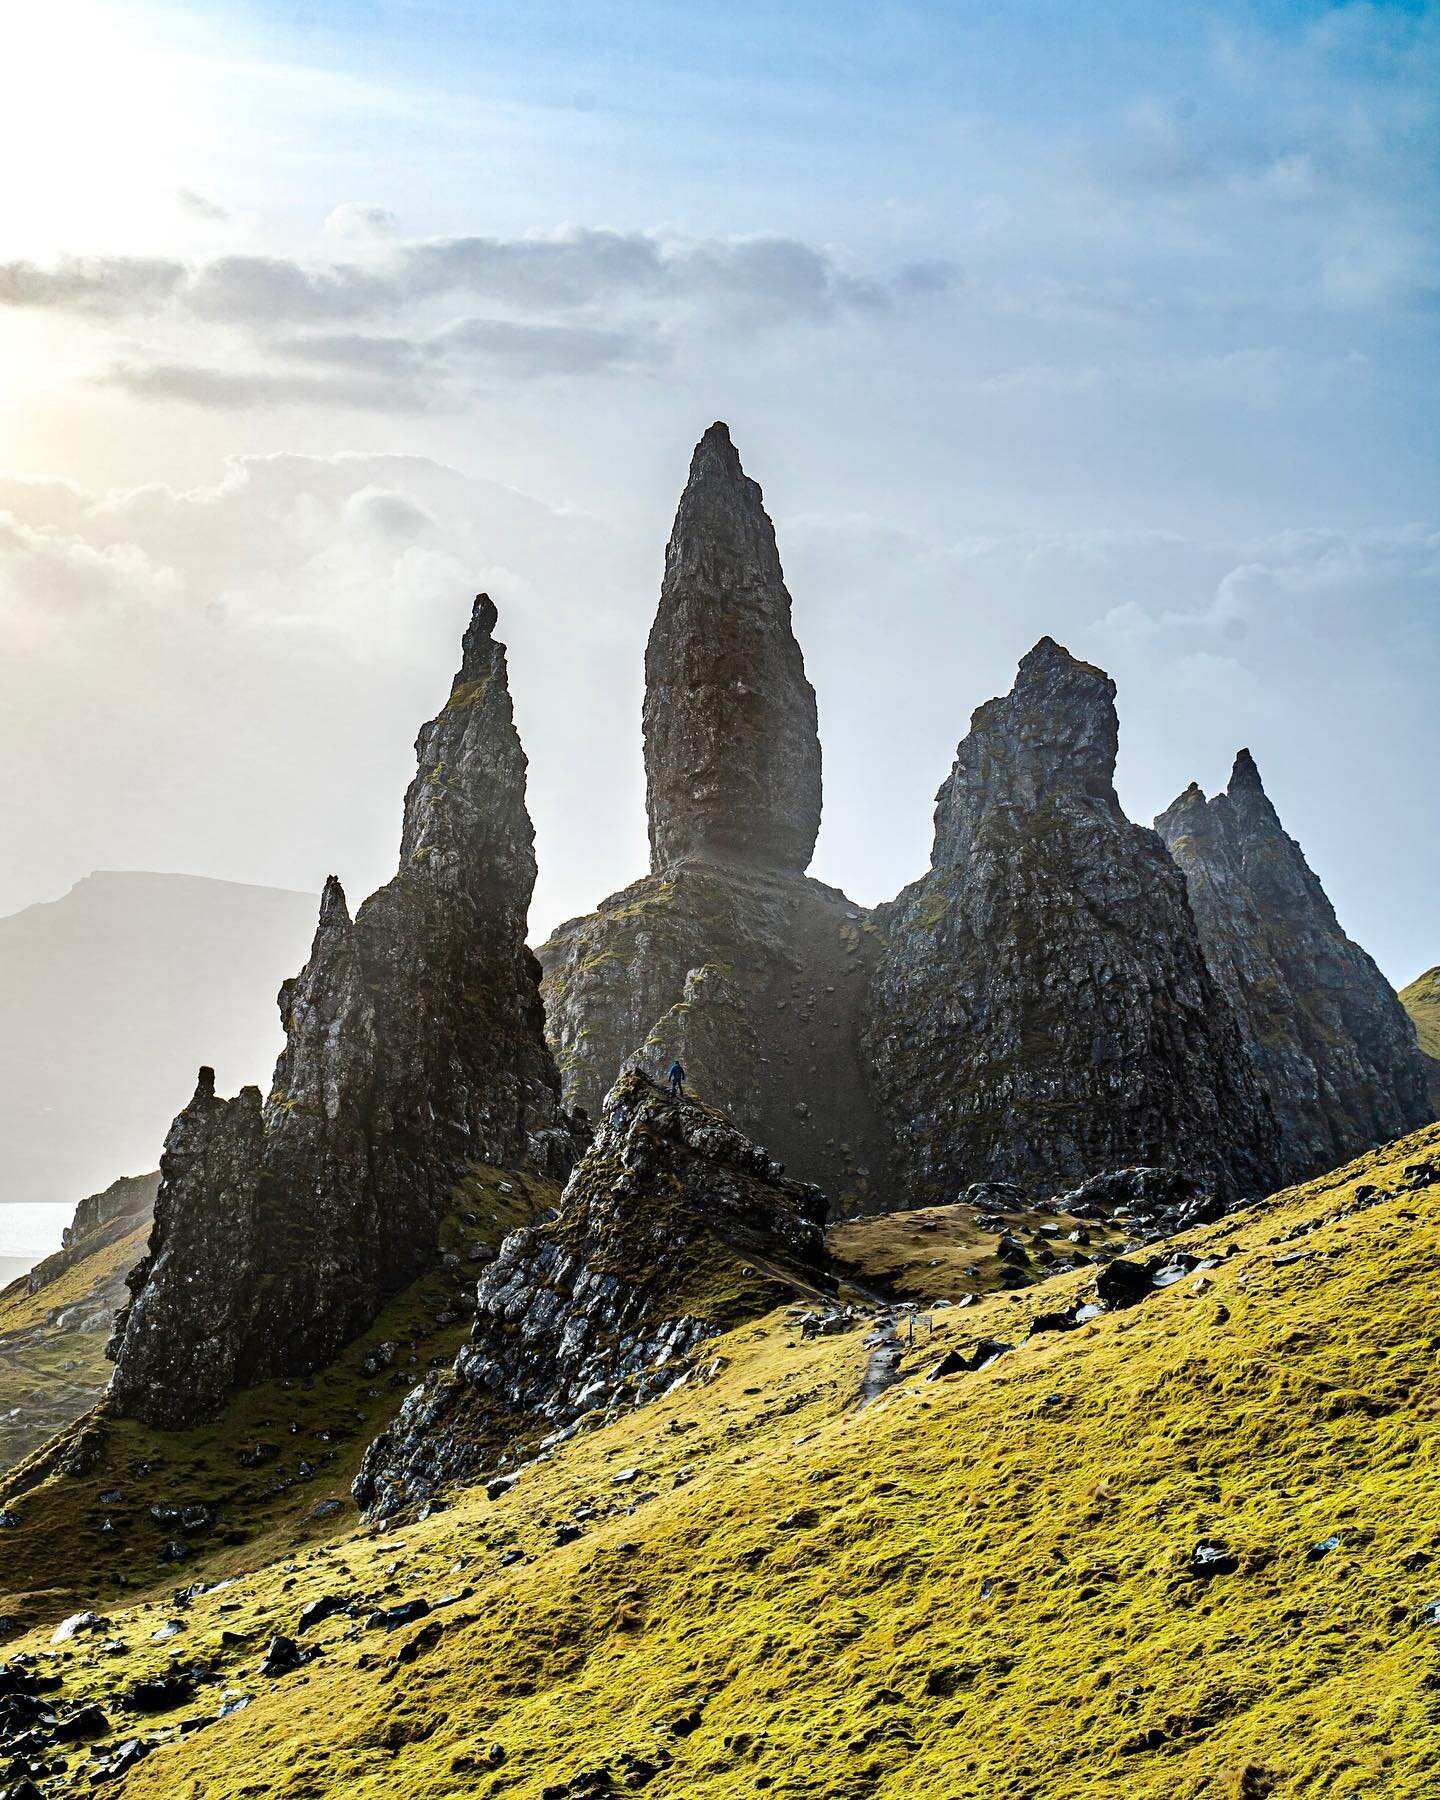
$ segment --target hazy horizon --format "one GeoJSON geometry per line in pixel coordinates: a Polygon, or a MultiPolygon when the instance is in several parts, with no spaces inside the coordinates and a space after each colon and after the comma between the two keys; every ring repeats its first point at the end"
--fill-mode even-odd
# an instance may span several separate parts
{"type": "Polygon", "coordinates": [[[642,661],[670,519],[695,438],[724,417],[774,516],[825,742],[825,816],[814,873],[867,904],[889,897],[927,865],[932,801],[975,706],[1008,689],[1018,657],[1047,632],[1118,681],[1121,801],[1145,823],[1193,779],[1214,793],[1244,744],[1351,931],[1399,986],[1439,959],[1432,787],[1440,744],[1440,487],[1435,420],[1440,12],[1432,5],[820,6],[481,5],[63,0],[10,22],[0,125],[15,183],[0,248],[0,613],[11,652],[0,671],[0,743],[8,768],[0,912],[58,896],[92,868],[189,873],[311,893],[334,871],[356,901],[392,874],[415,728],[442,704],[473,592],[495,595],[527,755],[541,873],[531,925],[536,939],[646,868],[639,725],[642,661]]]}

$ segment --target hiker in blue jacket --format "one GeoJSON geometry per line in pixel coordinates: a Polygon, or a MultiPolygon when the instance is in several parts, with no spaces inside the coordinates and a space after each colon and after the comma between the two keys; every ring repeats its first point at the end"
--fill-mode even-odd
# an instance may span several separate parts
{"type": "Polygon", "coordinates": [[[673,1061],[668,1072],[669,1091],[672,1098],[684,1098],[685,1071],[678,1059],[673,1061]]]}

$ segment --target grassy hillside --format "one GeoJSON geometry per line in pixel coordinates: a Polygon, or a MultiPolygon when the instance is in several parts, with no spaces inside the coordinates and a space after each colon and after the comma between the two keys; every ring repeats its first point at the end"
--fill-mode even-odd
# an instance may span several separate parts
{"type": "MultiPolygon", "coordinates": [[[[457,1292],[472,1291],[478,1266],[469,1253],[477,1243],[493,1249],[507,1233],[556,1201],[557,1189],[534,1176],[478,1167],[460,1191],[440,1236],[442,1256],[432,1271],[405,1290],[330,1368],[310,1379],[272,1381],[241,1394],[215,1424],[187,1432],[166,1432],[107,1416],[103,1405],[0,1478],[0,1503],[20,1520],[17,1528],[0,1531],[0,1616],[43,1623],[83,1607],[109,1607],[135,1594],[224,1577],[355,1525],[349,1487],[367,1443],[391,1420],[408,1390],[433,1366],[450,1366],[470,1323],[456,1307],[457,1292]],[[192,1532],[155,1516],[153,1507],[181,1509],[203,1505],[210,1521],[192,1532]],[[183,1544],[183,1561],[168,1560],[166,1545],[183,1544]],[[394,1346],[394,1357],[370,1360],[386,1344],[394,1346]]],[[[101,1360],[94,1374],[103,1383],[110,1367],[101,1360]]],[[[43,1302],[62,1286],[58,1282],[31,1303],[43,1302]]]]}
{"type": "Polygon", "coordinates": [[[110,1366],[103,1354],[108,1331],[82,1329],[89,1315],[119,1307],[127,1297],[123,1276],[143,1255],[149,1228],[148,1220],[111,1241],[104,1242],[53,1281],[32,1295],[23,1276],[0,1293],[0,1486],[5,1470],[22,1460],[94,1405],[109,1378],[110,1366]]]}
{"type": "MultiPolygon", "coordinates": [[[[661,1800],[724,1800],[756,1791],[797,1800],[1091,1800],[1102,1793],[1134,1800],[1433,1799],[1440,1631],[1423,1610],[1440,1596],[1440,1390],[1434,1363],[1440,1247],[1439,1127],[1181,1241],[1220,1260],[1132,1308],[1026,1344],[1027,1321],[1086,1288],[1086,1272],[934,1312],[935,1335],[907,1358],[907,1381],[858,1409],[865,1333],[804,1339],[783,1311],[720,1339],[704,1380],[552,1452],[497,1501],[474,1489],[425,1522],[310,1546],[185,1605],[174,1640],[154,1640],[170,1611],[157,1602],[109,1614],[110,1655],[93,1639],[54,1653],[68,1699],[99,1698],[181,1654],[213,1670],[189,1704],[114,1731],[160,1744],[127,1780],[128,1800],[219,1800],[259,1794],[305,1800],[464,1795],[532,1800],[645,1791],[661,1800]],[[361,1604],[305,1634],[318,1658],[273,1681],[256,1673],[269,1634],[293,1630],[302,1604],[333,1593],[361,1604]],[[924,1378],[940,1356],[988,1336],[1020,1346],[978,1373],[924,1378]],[[434,1613],[392,1632],[363,1628],[364,1607],[421,1598],[434,1613]],[[183,1721],[215,1718],[224,1694],[250,1704],[182,1739],[183,1721]],[[1218,1545],[1208,1575],[1191,1572],[1194,1551],[1218,1545]]],[[[60,1783],[86,1787],[83,1753],[60,1783]]]]}
{"type": "Polygon", "coordinates": [[[1436,1115],[1440,1118],[1440,964],[1423,974],[1401,991],[1399,997],[1414,1021],[1421,1048],[1427,1059],[1429,1092],[1436,1115]]]}
{"type": "Polygon", "coordinates": [[[1400,998],[1415,1023],[1422,1050],[1432,1059],[1440,1059],[1440,964],[1424,973],[1400,992],[1400,998]]]}

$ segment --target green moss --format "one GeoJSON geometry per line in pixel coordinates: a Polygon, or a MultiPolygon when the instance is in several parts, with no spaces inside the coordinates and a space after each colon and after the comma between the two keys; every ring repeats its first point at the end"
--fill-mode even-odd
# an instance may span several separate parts
{"type": "Polygon", "coordinates": [[[492,676],[486,674],[473,681],[457,685],[452,692],[442,713],[451,713],[475,706],[483,699],[491,683],[492,676]]]}

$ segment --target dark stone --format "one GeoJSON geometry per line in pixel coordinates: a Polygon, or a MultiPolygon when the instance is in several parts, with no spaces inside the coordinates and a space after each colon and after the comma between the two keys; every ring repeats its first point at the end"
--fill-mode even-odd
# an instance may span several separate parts
{"type": "Polygon", "coordinates": [[[1191,1553],[1186,1572],[1199,1579],[1206,1580],[1219,1576],[1235,1573],[1239,1566],[1238,1558],[1222,1543],[1206,1540],[1197,1544],[1191,1553]]]}
{"type": "Polygon", "coordinates": [[[148,1713],[170,1710],[185,1703],[193,1697],[195,1685],[190,1676],[174,1673],[139,1679],[130,1685],[122,1694],[120,1704],[124,1710],[148,1713]]]}
{"type": "Polygon", "coordinates": [[[79,1707],[59,1719],[55,1728],[55,1739],[62,1742],[76,1742],[102,1735],[110,1730],[110,1722],[101,1708],[94,1704],[86,1704],[79,1707]]]}
{"type": "Polygon", "coordinates": [[[1274,1126],[1229,1008],[1207,968],[1181,876],[1158,836],[1124,817],[1113,784],[1118,728],[1110,678],[1045,638],[1023,659],[1012,693],[980,707],[937,799],[932,868],[875,916],[887,942],[874,985],[866,1044],[901,1159],[900,1178],[913,1205],[937,1200],[981,1179],[1033,1182],[1044,1194],[1117,1165],[1176,1159],[1226,1193],[1255,1190],[1265,1174],[1274,1126]]]}
{"type": "Polygon", "coordinates": [[[1154,1291],[1153,1282],[1157,1258],[1143,1264],[1137,1264],[1118,1257],[1099,1269],[1096,1277],[1095,1290],[1098,1298],[1108,1309],[1117,1310],[1127,1308],[1145,1299],[1154,1291]]]}
{"type": "Polygon", "coordinates": [[[815,699],[791,625],[791,604],[760,488],[744,474],[726,427],[717,422],[697,445],[667,551],[660,603],[646,652],[645,761],[653,870],[662,871],[686,859],[747,863],[800,875],[810,862],[820,820],[821,775],[815,699]]]}
{"type": "Polygon", "coordinates": [[[1155,823],[1184,874],[1208,965],[1235,1010],[1246,1051],[1278,1121],[1279,1179],[1292,1182],[1329,1170],[1370,1147],[1420,1127],[1433,1117],[1425,1066],[1412,1020],[1372,959],[1342,931],[1330,902],[1296,842],[1286,834],[1247,749],[1238,754],[1226,792],[1209,800],[1192,784],[1155,823]]]}
{"type": "Polygon", "coordinates": [[[487,1463],[536,1432],[570,1431],[582,1419],[656,1398],[689,1370],[703,1340],[800,1292],[808,1299],[829,1268],[822,1228],[827,1203],[818,1190],[786,1178],[777,1163],[715,1112],[693,1100],[674,1101],[641,1074],[630,1071],[609,1094],[595,1142],[571,1178],[558,1219],[512,1233],[479,1281],[473,1334],[448,1379],[414,1390],[392,1426],[367,1450],[353,1492],[363,1508],[379,1517],[422,1502],[446,1481],[480,1477],[487,1463]],[[716,1307],[704,1300],[711,1284],[724,1299],[716,1307]]]}
{"type": "Polygon", "coordinates": [[[386,1609],[377,1610],[368,1615],[364,1621],[365,1630],[380,1629],[389,1631],[427,1616],[431,1609],[429,1603],[421,1597],[386,1609]]]}
{"type": "Polygon", "coordinates": [[[279,995],[286,1040],[268,1101],[250,1087],[230,1102],[218,1098],[208,1069],[167,1139],[149,1256],[129,1277],[134,1300],[118,1322],[111,1407],[163,1428],[186,1427],[214,1414],[237,1385],[319,1369],[369,1324],[385,1301],[434,1263],[439,1219],[474,1161],[512,1165],[529,1159],[563,1177],[574,1150],[544,1038],[538,967],[524,940],[536,859],[525,799],[525,757],[514,729],[503,648],[494,639],[495,607],[478,597],[448,704],[417,739],[418,772],[406,795],[399,873],[351,918],[338,881],[327,881],[308,965],[279,995]]]}
{"type": "Polygon", "coordinates": [[[300,1612],[295,1629],[298,1635],[339,1613],[347,1612],[352,1604],[351,1598],[335,1594],[318,1597],[306,1605],[300,1612]]]}
{"type": "Polygon", "coordinates": [[[264,1657],[258,1669],[259,1676],[269,1679],[279,1678],[300,1668],[313,1652],[306,1652],[290,1638],[278,1633],[268,1643],[264,1657]]]}
{"type": "Polygon", "coordinates": [[[1036,1314],[1029,1327],[1029,1335],[1033,1336],[1056,1332],[1064,1332],[1075,1329],[1080,1322],[1077,1317],[1075,1309],[1061,1311],[1055,1311],[1036,1314]]]}

